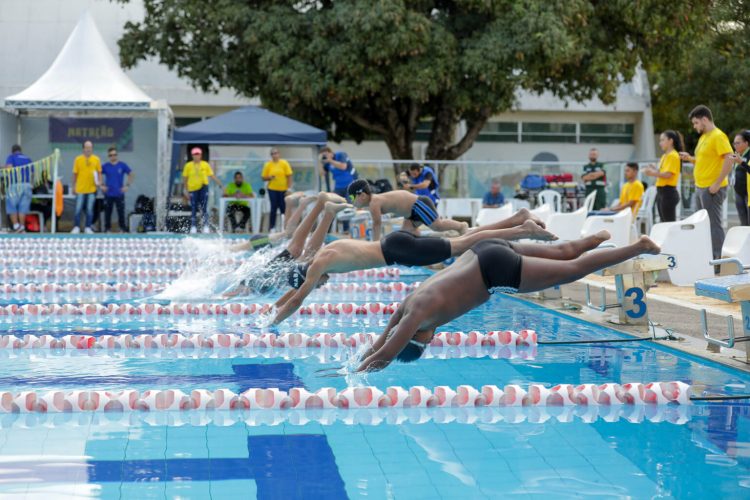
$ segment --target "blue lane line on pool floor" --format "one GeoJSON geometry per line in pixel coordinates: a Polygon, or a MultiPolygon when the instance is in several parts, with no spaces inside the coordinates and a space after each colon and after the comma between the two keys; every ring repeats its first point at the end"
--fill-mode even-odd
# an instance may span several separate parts
{"type": "Polygon", "coordinates": [[[286,391],[294,387],[305,387],[303,380],[294,373],[294,365],[290,363],[261,363],[257,364],[232,364],[233,374],[181,375],[177,374],[140,375],[72,376],[50,377],[0,377],[0,386],[11,387],[15,390],[26,388],[58,386],[94,388],[104,386],[121,385],[123,389],[132,387],[175,388],[190,388],[220,385],[239,386],[236,392],[242,392],[250,388],[276,388],[286,391]]]}

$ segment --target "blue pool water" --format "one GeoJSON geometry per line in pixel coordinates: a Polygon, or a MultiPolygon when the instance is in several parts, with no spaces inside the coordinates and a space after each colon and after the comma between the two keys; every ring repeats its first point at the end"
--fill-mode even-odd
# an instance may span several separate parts
{"type": "MultiPolygon", "coordinates": [[[[200,498],[323,499],[354,498],[495,498],[520,495],[543,498],[593,497],[640,498],[747,498],[750,493],[750,405],[738,404],[696,404],[686,407],[601,409],[561,408],[262,411],[203,411],[115,414],[0,414],[0,497],[200,498]]],[[[538,346],[535,359],[425,359],[410,365],[397,364],[356,381],[379,387],[495,384],[641,382],[681,380],[692,385],[696,393],[750,394],[750,376],[659,346],[644,342],[571,346],[538,346]]],[[[0,390],[102,389],[225,388],[238,392],[250,387],[345,388],[344,378],[321,378],[317,370],[342,364],[315,357],[300,359],[269,358],[155,357],[128,350],[117,352],[63,354],[0,352],[0,390]]],[[[623,337],[613,330],[579,321],[515,298],[498,296],[482,307],[445,326],[446,331],[535,329],[543,341],[623,337]]],[[[3,324],[2,333],[64,334],[239,332],[253,326],[254,318],[228,318],[105,325],[3,324]]],[[[362,318],[310,317],[284,325],[283,331],[356,333],[383,329],[387,317],[362,318]]],[[[340,298],[350,302],[394,300],[391,294],[340,298]]],[[[424,276],[401,276],[402,281],[422,280],[424,276]]]]}

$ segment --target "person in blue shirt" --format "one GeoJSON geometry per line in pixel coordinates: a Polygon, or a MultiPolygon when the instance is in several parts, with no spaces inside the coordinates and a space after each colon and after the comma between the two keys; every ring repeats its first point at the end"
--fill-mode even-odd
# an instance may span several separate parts
{"type": "Polygon", "coordinates": [[[8,183],[5,187],[6,191],[6,211],[9,215],[15,232],[24,232],[26,227],[24,227],[25,215],[29,212],[32,195],[31,181],[33,174],[33,169],[32,160],[27,156],[23,154],[21,146],[16,144],[12,146],[11,153],[7,158],[5,164],[5,169],[28,166],[11,172],[7,177],[8,183]]]}
{"type": "Polygon", "coordinates": [[[501,186],[499,182],[493,181],[491,185],[490,189],[484,196],[482,202],[482,208],[498,208],[504,204],[505,200],[503,195],[501,191],[501,186]]]}
{"type": "Polygon", "coordinates": [[[125,195],[133,181],[133,174],[131,168],[125,163],[118,160],[118,153],[115,147],[108,148],[108,162],[102,165],[103,182],[99,186],[105,196],[105,232],[110,232],[113,207],[117,209],[119,227],[121,232],[129,232],[125,217],[125,195]]]}
{"type": "Polygon", "coordinates": [[[358,178],[356,171],[352,163],[347,154],[343,151],[338,151],[334,153],[330,147],[326,146],[320,150],[321,171],[321,175],[325,176],[330,173],[334,181],[334,187],[332,191],[345,199],[348,185],[358,178]]]}
{"type": "Polygon", "coordinates": [[[409,168],[409,175],[411,179],[411,184],[404,186],[419,196],[421,195],[429,197],[436,205],[440,198],[438,191],[439,187],[439,183],[438,178],[433,169],[426,165],[421,165],[417,163],[412,163],[409,168]]]}

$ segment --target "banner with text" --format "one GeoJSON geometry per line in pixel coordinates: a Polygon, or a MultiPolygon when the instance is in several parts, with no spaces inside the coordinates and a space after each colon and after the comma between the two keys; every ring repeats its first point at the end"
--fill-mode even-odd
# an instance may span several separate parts
{"type": "Polygon", "coordinates": [[[56,145],[61,145],[73,143],[81,144],[87,140],[92,141],[96,148],[115,146],[121,151],[133,151],[133,118],[63,118],[49,117],[49,142],[56,145]]]}

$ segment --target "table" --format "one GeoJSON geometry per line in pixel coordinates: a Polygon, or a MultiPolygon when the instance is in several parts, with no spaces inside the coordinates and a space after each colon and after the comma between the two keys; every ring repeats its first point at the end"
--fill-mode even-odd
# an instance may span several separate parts
{"type": "Polygon", "coordinates": [[[228,203],[239,201],[247,201],[251,210],[250,227],[250,232],[253,233],[260,230],[262,221],[262,214],[270,212],[270,201],[265,197],[246,198],[228,197],[220,197],[219,220],[219,228],[222,233],[224,231],[226,212],[228,203]]]}

